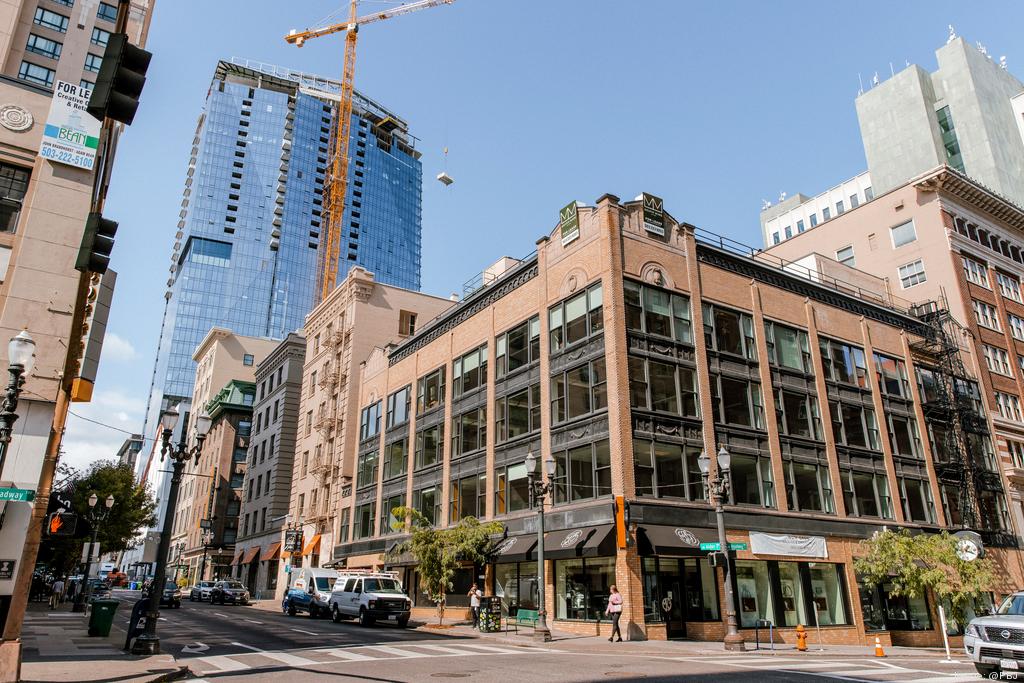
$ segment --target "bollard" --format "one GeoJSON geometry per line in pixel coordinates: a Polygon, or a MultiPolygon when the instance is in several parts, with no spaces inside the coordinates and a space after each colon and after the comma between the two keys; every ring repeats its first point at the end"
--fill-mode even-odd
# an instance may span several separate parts
{"type": "Polygon", "coordinates": [[[806,640],[807,636],[805,627],[801,624],[798,624],[796,628],[796,634],[797,638],[796,649],[802,652],[807,650],[807,644],[806,640]]]}
{"type": "Polygon", "coordinates": [[[875,640],[874,652],[874,656],[879,658],[886,657],[880,641],[880,637],[876,637],[875,640]]]}

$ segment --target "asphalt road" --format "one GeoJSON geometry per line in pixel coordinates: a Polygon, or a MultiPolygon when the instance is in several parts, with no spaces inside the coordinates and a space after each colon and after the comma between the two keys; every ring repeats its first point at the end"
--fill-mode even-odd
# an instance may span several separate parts
{"type": "MultiPolygon", "coordinates": [[[[773,656],[718,654],[707,656],[685,655],[685,651],[642,643],[619,646],[593,641],[559,641],[546,648],[523,647],[501,641],[444,635],[383,625],[365,628],[352,621],[335,624],[328,619],[312,619],[304,615],[294,617],[254,607],[212,605],[185,601],[180,609],[163,609],[158,627],[163,651],[188,665],[198,680],[214,682],[293,680],[300,675],[302,681],[434,681],[441,679],[526,682],[643,681],[708,681],[773,683],[777,682],[856,681],[871,683],[958,683],[981,680],[969,664],[941,665],[933,655],[910,659],[874,660],[865,656],[773,656]]],[[[129,603],[119,612],[127,613],[138,594],[118,591],[114,597],[129,603]]],[[[123,628],[126,620],[119,616],[115,627],[123,628]]]]}

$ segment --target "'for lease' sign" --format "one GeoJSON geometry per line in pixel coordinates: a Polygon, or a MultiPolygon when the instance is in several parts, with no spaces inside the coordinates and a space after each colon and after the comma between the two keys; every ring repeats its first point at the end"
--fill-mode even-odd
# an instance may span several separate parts
{"type": "Polygon", "coordinates": [[[59,80],[55,84],[53,97],[40,148],[40,155],[52,161],[89,170],[93,169],[98,146],[101,123],[86,112],[91,92],[79,85],[59,80]]]}

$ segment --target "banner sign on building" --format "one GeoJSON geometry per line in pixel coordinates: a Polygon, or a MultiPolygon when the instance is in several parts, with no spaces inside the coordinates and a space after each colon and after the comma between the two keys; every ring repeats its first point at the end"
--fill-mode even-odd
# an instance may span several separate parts
{"type": "Polygon", "coordinates": [[[85,112],[92,91],[75,84],[60,80],[55,84],[53,97],[40,148],[40,156],[55,162],[89,170],[93,169],[98,147],[101,123],[85,112]]]}
{"type": "Polygon", "coordinates": [[[642,193],[644,227],[646,231],[661,236],[665,235],[665,225],[663,205],[663,199],[646,193],[642,193]]]}
{"type": "Polygon", "coordinates": [[[303,549],[303,533],[301,529],[288,529],[285,533],[284,551],[291,553],[301,553],[303,549]]]}
{"type": "Polygon", "coordinates": [[[573,201],[563,208],[560,212],[560,221],[561,237],[563,246],[568,244],[577,239],[580,234],[577,203],[573,201]]]}
{"type": "Polygon", "coordinates": [[[803,536],[784,534],[770,534],[758,532],[750,532],[750,539],[751,552],[756,555],[774,555],[807,557],[827,559],[827,547],[825,537],[817,536],[803,536]]]}

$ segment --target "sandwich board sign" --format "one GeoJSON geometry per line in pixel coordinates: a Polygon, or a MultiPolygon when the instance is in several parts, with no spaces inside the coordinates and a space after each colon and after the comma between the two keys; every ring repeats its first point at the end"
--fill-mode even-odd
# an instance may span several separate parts
{"type": "Polygon", "coordinates": [[[58,80],[54,87],[54,93],[44,131],[40,148],[40,156],[54,162],[89,170],[93,169],[97,152],[101,127],[101,123],[86,112],[87,107],[91,94],[90,90],[69,82],[58,80]]]}

